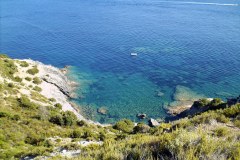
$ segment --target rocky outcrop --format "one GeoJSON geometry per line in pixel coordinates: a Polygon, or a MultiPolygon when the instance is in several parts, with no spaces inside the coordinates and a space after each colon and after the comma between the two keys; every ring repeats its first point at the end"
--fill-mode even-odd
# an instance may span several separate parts
{"type": "Polygon", "coordinates": [[[37,65],[40,71],[38,76],[43,80],[48,83],[55,85],[61,92],[69,98],[74,98],[74,95],[72,95],[74,88],[75,85],[76,87],[76,83],[72,81],[70,81],[64,73],[59,69],[50,65],[44,65],[43,63],[35,61],[29,60],[25,60],[31,64],[36,65],[37,65]]]}
{"type": "Polygon", "coordinates": [[[228,106],[230,106],[240,103],[240,94],[238,97],[234,98],[228,98],[227,101],[228,106]]]}
{"type": "Polygon", "coordinates": [[[148,116],[145,114],[137,114],[136,117],[140,119],[144,119],[148,116]]]}
{"type": "Polygon", "coordinates": [[[97,111],[99,114],[106,115],[108,111],[106,107],[101,107],[97,109],[97,111]]]}
{"type": "Polygon", "coordinates": [[[150,127],[156,127],[160,125],[158,121],[152,118],[150,118],[148,122],[150,127]]]}
{"type": "Polygon", "coordinates": [[[174,95],[173,96],[174,101],[169,104],[165,109],[167,109],[167,113],[172,115],[176,115],[179,114],[184,111],[192,107],[193,102],[200,99],[204,97],[204,95],[199,94],[191,90],[190,88],[183,86],[177,85],[179,86],[176,86],[174,95]]]}

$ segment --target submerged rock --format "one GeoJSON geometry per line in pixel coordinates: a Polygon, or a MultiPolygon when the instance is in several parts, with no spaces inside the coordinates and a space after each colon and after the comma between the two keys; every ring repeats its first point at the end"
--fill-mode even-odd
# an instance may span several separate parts
{"type": "Polygon", "coordinates": [[[106,107],[101,107],[97,109],[97,112],[103,115],[106,115],[108,111],[106,107]]]}
{"type": "Polygon", "coordinates": [[[66,65],[64,68],[60,69],[63,74],[66,74],[68,71],[70,67],[71,66],[66,65]]]}
{"type": "Polygon", "coordinates": [[[158,121],[152,118],[150,118],[148,122],[149,124],[149,126],[154,127],[156,127],[160,125],[158,121]]]}
{"type": "Polygon", "coordinates": [[[156,95],[157,97],[161,97],[164,96],[164,93],[160,91],[156,91],[156,95]]]}
{"type": "Polygon", "coordinates": [[[192,105],[194,101],[198,100],[204,97],[204,96],[193,91],[189,88],[184,86],[177,85],[179,86],[176,86],[175,92],[173,96],[174,100],[174,101],[169,104],[167,108],[168,112],[167,113],[169,114],[176,115],[190,108],[191,108],[192,105]]]}
{"type": "Polygon", "coordinates": [[[136,117],[140,119],[144,119],[148,116],[145,114],[137,114],[136,117]]]}
{"type": "Polygon", "coordinates": [[[190,88],[183,86],[179,85],[177,86],[176,87],[175,92],[173,96],[175,101],[194,101],[199,99],[203,97],[203,95],[198,94],[190,89],[190,88]]]}

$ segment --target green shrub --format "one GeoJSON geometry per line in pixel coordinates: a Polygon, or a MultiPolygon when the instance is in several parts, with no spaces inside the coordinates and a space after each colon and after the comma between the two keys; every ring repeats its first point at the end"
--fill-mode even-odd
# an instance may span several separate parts
{"type": "Polygon", "coordinates": [[[122,120],[117,122],[113,127],[113,128],[124,132],[129,133],[133,132],[134,124],[131,120],[125,119],[122,120]]]}
{"type": "Polygon", "coordinates": [[[71,126],[75,124],[76,124],[77,120],[77,119],[76,115],[72,112],[71,111],[67,111],[65,112],[61,112],[61,114],[55,112],[50,118],[49,121],[52,123],[63,126],[65,125],[66,126],[71,126]]]}
{"type": "Polygon", "coordinates": [[[62,116],[63,114],[63,117],[64,125],[69,126],[76,124],[77,118],[76,116],[73,112],[69,111],[65,111],[67,112],[63,112],[62,116]]]}
{"type": "Polygon", "coordinates": [[[17,121],[21,119],[20,115],[15,115],[11,117],[11,119],[17,121]]]}
{"type": "Polygon", "coordinates": [[[29,77],[26,77],[25,80],[30,81],[33,79],[29,77]]]}
{"type": "Polygon", "coordinates": [[[149,132],[150,128],[149,126],[143,123],[138,123],[137,126],[134,127],[133,130],[134,133],[145,133],[149,132]]]}
{"type": "Polygon", "coordinates": [[[211,106],[209,107],[214,109],[214,107],[216,107],[223,103],[221,99],[219,98],[214,98],[210,103],[209,105],[211,106]]]}
{"type": "Polygon", "coordinates": [[[11,114],[6,112],[0,112],[0,118],[7,117],[7,118],[11,117],[11,114]]]}
{"type": "Polygon", "coordinates": [[[35,65],[32,69],[28,69],[27,72],[28,73],[32,75],[34,75],[38,73],[39,71],[37,67],[35,65]]]}
{"type": "Polygon", "coordinates": [[[17,121],[20,120],[20,116],[18,115],[13,115],[13,117],[10,113],[4,112],[0,112],[0,118],[4,118],[5,117],[10,119],[13,120],[17,121]]]}
{"type": "Polygon", "coordinates": [[[43,89],[37,86],[36,86],[32,89],[38,92],[41,92],[42,90],[43,89]]]}
{"type": "Polygon", "coordinates": [[[193,104],[194,107],[200,108],[208,105],[210,102],[208,99],[204,98],[202,99],[201,99],[197,101],[196,100],[193,104]]]}
{"type": "Polygon", "coordinates": [[[8,83],[8,87],[13,88],[14,86],[14,84],[12,83],[8,83]]]}
{"type": "Polygon", "coordinates": [[[59,103],[57,103],[53,106],[56,106],[54,107],[60,110],[62,110],[62,105],[59,103]]]}
{"type": "Polygon", "coordinates": [[[17,82],[22,82],[22,78],[19,77],[19,76],[16,76],[15,78],[14,76],[14,80],[17,82]]]}
{"type": "Polygon", "coordinates": [[[240,120],[236,119],[234,122],[234,125],[239,128],[240,128],[240,120]]]}
{"type": "Polygon", "coordinates": [[[21,61],[20,64],[21,67],[28,67],[30,65],[25,61],[21,61]]]}
{"type": "Polygon", "coordinates": [[[52,115],[49,120],[49,122],[54,123],[52,124],[56,124],[62,126],[64,125],[64,123],[63,116],[60,114],[54,114],[56,115],[52,115]]]}
{"type": "Polygon", "coordinates": [[[216,117],[216,120],[219,122],[226,123],[230,121],[231,120],[222,114],[220,114],[220,115],[216,117]]]}
{"type": "Polygon", "coordinates": [[[33,83],[36,84],[40,84],[42,82],[40,78],[36,77],[33,78],[33,83]]]}
{"type": "Polygon", "coordinates": [[[44,142],[45,139],[42,137],[36,134],[32,133],[28,135],[25,139],[25,143],[37,146],[38,145],[40,145],[40,143],[44,142]]]}
{"type": "Polygon", "coordinates": [[[229,135],[229,130],[225,127],[220,127],[214,130],[214,135],[215,135],[219,137],[226,136],[228,133],[229,135]]]}
{"type": "Polygon", "coordinates": [[[80,145],[79,145],[75,143],[71,143],[73,144],[68,144],[63,146],[64,149],[69,150],[79,150],[80,149],[80,145]]]}
{"type": "Polygon", "coordinates": [[[84,126],[88,125],[87,124],[84,120],[79,120],[81,121],[77,121],[77,125],[81,127],[84,126]]]}
{"type": "Polygon", "coordinates": [[[240,104],[236,104],[238,105],[232,106],[230,107],[225,109],[222,111],[225,116],[228,117],[232,117],[230,118],[235,117],[240,114],[240,104]]]}
{"type": "Polygon", "coordinates": [[[84,129],[84,132],[82,138],[89,140],[93,140],[98,138],[98,136],[92,131],[88,128],[84,129]]]}
{"type": "Polygon", "coordinates": [[[49,98],[49,101],[54,102],[56,102],[56,99],[54,98],[49,98]]]}
{"type": "Polygon", "coordinates": [[[22,96],[22,97],[18,99],[18,103],[19,102],[21,107],[26,108],[33,109],[37,107],[36,104],[33,103],[29,100],[30,99],[25,96],[22,96]]]}
{"type": "Polygon", "coordinates": [[[81,138],[83,135],[84,134],[82,130],[76,129],[71,133],[71,138],[81,138]]]}

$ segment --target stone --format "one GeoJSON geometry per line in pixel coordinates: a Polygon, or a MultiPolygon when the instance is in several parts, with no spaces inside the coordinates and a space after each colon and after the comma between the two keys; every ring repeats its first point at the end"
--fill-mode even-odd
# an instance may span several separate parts
{"type": "Polygon", "coordinates": [[[144,119],[148,116],[145,114],[137,114],[136,117],[140,119],[144,119]]]}
{"type": "Polygon", "coordinates": [[[164,96],[164,93],[160,91],[157,91],[156,95],[157,97],[161,97],[164,96]]]}
{"type": "Polygon", "coordinates": [[[71,66],[66,65],[68,66],[63,67],[65,68],[60,69],[63,74],[66,74],[68,71],[70,67],[71,66]]]}
{"type": "Polygon", "coordinates": [[[107,109],[106,107],[101,107],[97,109],[97,112],[103,115],[106,115],[108,110],[107,109]]]}
{"type": "Polygon", "coordinates": [[[148,122],[150,127],[156,127],[160,125],[157,120],[156,120],[152,118],[150,118],[148,122]]]}

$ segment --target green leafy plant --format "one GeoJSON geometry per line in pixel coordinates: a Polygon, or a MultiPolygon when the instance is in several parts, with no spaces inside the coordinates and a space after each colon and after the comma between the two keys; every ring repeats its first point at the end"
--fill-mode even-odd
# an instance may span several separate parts
{"type": "Polygon", "coordinates": [[[28,69],[27,72],[28,73],[32,75],[34,75],[38,73],[39,71],[37,67],[35,65],[32,69],[28,69]]]}

